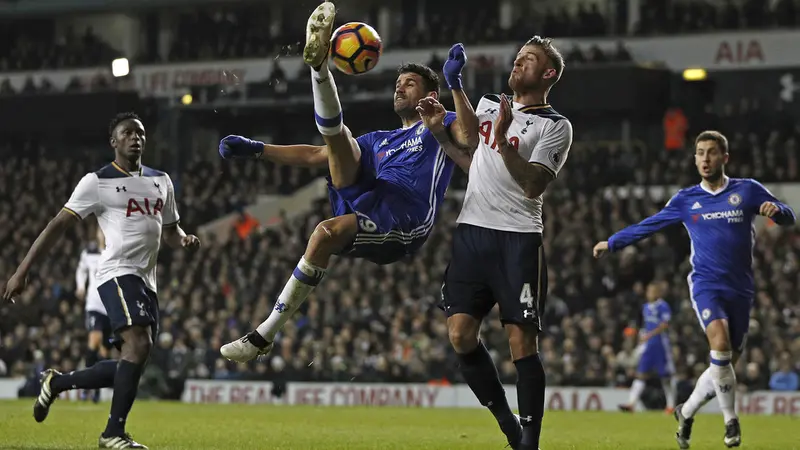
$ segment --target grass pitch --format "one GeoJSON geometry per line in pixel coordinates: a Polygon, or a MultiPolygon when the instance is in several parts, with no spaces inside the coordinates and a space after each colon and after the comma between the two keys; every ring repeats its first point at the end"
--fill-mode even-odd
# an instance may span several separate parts
{"type": "MultiPolygon", "coordinates": [[[[448,409],[296,407],[278,406],[190,404],[138,401],[130,415],[128,430],[136,440],[154,449],[215,449],[238,450],[263,449],[288,450],[427,449],[444,450],[473,449],[478,450],[503,449],[506,443],[489,412],[479,409],[448,409]]],[[[661,413],[622,414],[595,412],[547,412],[541,450],[646,449],[678,449],[674,439],[675,421],[661,413]]],[[[0,449],[85,449],[97,447],[97,438],[105,426],[109,405],[60,401],[54,404],[47,421],[39,425],[32,418],[32,400],[0,402],[0,449]]],[[[800,418],[742,416],[743,450],[800,450],[800,418]]],[[[695,424],[692,449],[725,449],[722,440],[724,429],[720,415],[699,415],[695,424]]]]}

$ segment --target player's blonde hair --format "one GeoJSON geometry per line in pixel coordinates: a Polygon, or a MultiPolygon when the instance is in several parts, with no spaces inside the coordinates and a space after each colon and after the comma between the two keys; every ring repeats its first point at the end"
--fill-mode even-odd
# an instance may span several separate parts
{"type": "Polygon", "coordinates": [[[525,47],[531,45],[540,47],[551,62],[557,74],[554,84],[561,78],[565,67],[564,57],[555,46],[552,39],[539,36],[540,35],[535,35],[525,43],[525,47]]]}

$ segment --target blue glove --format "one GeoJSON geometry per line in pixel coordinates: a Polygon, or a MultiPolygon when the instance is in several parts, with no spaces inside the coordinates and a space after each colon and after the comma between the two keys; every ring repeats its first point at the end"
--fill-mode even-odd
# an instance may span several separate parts
{"type": "Polygon", "coordinates": [[[444,65],[443,70],[444,77],[448,85],[451,90],[458,90],[463,89],[461,73],[467,61],[467,57],[462,43],[457,43],[451,47],[448,56],[448,58],[444,65]]]}
{"type": "Polygon", "coordinates": [[[263,142],[252,140],[242,136],[234,135],[229,135],[221,140],[219,146],[219,154],[224,159],[254,159],[258,158],[263,154],[264,146],[263,142]]]}

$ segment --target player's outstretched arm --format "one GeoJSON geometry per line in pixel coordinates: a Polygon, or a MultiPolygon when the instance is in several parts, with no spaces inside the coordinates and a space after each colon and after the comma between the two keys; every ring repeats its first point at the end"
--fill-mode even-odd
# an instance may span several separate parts
{"type": "Polygon", "coordinates": [[[3,295],[3,300],[11,300],[24,289],[28,273],[33,265],[44,255],[53,248],[63,235],[66,229],[78,222],[77,216],[73,213],[63,208],[48,224],[35,241],[18,267],[16,271],[6,284],[3,295]]]}
{"type": "Polygon", "coordinates": [[[230,135],[220,140],[219,153],[223,159],[254,159],[264,157],[273,162],[286,165],[310,167],[325,167],[328,162],[328,151],[327,146],[318,146],[301,144],[295,145],[278,145],[266,144],[260,141],[252,140],[242,136],[230,135]]]}
{"type": "Polygon", "coordinates": [[[772,219],[776,224],[784,226],[790,226],[796,224],[796,214],[790,206],[780,201],[765,187],[759,182],[752,180],[753,190],[755,200],[758,206],[758,214],[772,219]]]}
{"type": "Polygon", "coordinates": [[[682,201],[678,193],[672,197],[665,207],[660,211],[654,215],[647,218],[637,224],[629,226],[619,231],[610,237],[608,241],[604,241],[597,244],[594,249],[594,256],[597,258],[601,257],[606,251],[615,252],[635,243],[642,239],[646,238],[667,227],[674,224],[680,223],[682,220],[680,213],[679,203],[682,201]]]}
{"type": "Polygon", "coordinates": [[[449,130],[453,140],[447,140],[470,154],[477,148],[479,141],[479,127],[478,118],[470,101],[463,88],[461,73],[467,61],[467,57],[462,43],[457,43],[449,50],[448,59],[443,66],[443,73],[448,86],[452,92],[456,115],[456,120],[450,125],[449,130]]]}
{"type": "Polygon", "coordinates": [[[416,109],[420,116],[426,128],[428,128],[447,155],[465,172],[469,173],[470,163],[471,165],[473,151],[459,147],[451,140],[444,123],[446,112],[445,108],[434,97],[426,97],[420,101],[416,109]]]}

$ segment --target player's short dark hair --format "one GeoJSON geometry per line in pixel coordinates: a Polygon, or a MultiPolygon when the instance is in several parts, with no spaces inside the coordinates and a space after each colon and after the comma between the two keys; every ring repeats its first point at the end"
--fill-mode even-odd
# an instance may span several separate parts
{"type": "Polygon", "coordinates": [[[141,119],[136,113],[132,112],[123,112],[119,113],[113,117],[109,124],[108,133],[109,131],[109,136],[113,136],[114,131],[117,126],[122,122],[126,120],[137,120],[141,121],[141,119]]]}
{"type": "Polygon", "coordinates": [[[414,63],[405,63],[398,68],[398,75],[409,73],[413,73],[418,75],[423,79],[426,92],[435,91],[438,95],[440,92],[440,80],[438,74],[432,69],[426,65],[414,63]]]}
{"type": "Polygon", "coordinates": [[[557,74],[556,79],[554,83],[558,81],[561,77],[565,67],[565,63],[564,58],[560,52],[555,46],[551,38],[547,38],[535,35],[526,42],[525,47],[530,45],[539,47],[544,51],[545,55],[549,58],[557,74]]]}
{"type": "Polygon", "coordinates": [[[721,149],[723,153],[728,153],[728,140],[725,135],[718,131],[712,130],[707,130],[700,133],[697,137],[695,141],[695,145],[700,142],[705,141],[712,141],[716,142],[717,146],[721,149]]]}

